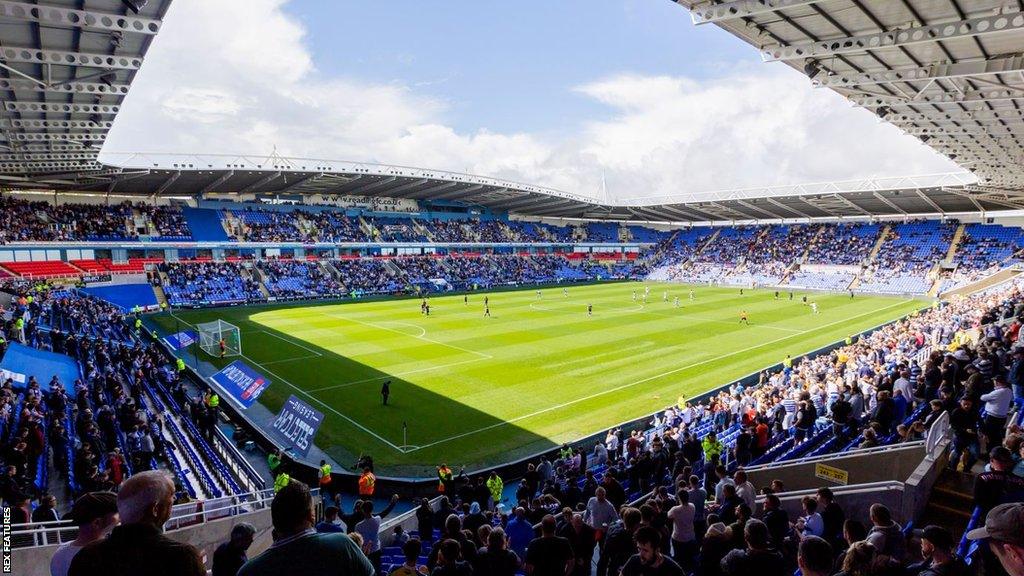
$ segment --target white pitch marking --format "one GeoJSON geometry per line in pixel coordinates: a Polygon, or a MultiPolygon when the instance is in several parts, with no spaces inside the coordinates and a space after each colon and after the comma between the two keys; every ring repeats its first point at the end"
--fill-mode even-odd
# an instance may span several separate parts
{"type": "MultiPolygon", "coordinates": [[[[527,414],[430,443],[411,450],[412,451],[437,445],[523,420],[614,392],[657,379],[711,362],[743,353],[794,337],[793,335],[782,337],[724,355],[715,357],[696,363],[674,369],[630,383],[625,384],[527,414]]],[[[800,334],[814,332],[838,324],[848,322],[867,315],[890,309],[905,303],[901,301],[887,307],[874,310],[852,317],[840,320],[801,332],[800,334]]]]}
{"type": "Polygon", "coordinates": [[[262,333],[277,338],[286,342],[292,345],[303,349],[314,354],[319,357],[323,357],[323,354],[316,350],[305,346],[291,339],[283,337],[270,331],[264,330],[251,332],[254,333],[262,333]]]}
{"type": "Polygon", "coordinates": [[[318,404],[384,443],[397,451],[405,453],[406,451],[356,421],[340,412],[331,406],[313,396],[313,395],[289,382],[288,380],[273,372],[254,360],[246,356],[242,355],[242,357],[262,368],[271,375],[301,394],[309,398],[318,404]]]}
{"type": "Polygon", "coordinates": [[[311,392],[325,391],[343,388],[363,383],[382,380],[435,370],[442,369],[465,364],[479,362],[487,359],[481,357],[457,362],[434,366],[402,372],[390,373],[385,375],[328,386],[309,390],[311,392]]]}
{"type": "Polygon", "coordinates": [[[436,344],[480,356],[481,358],[494,359],[492,355],[468,349],[422,336],[413,336],[407,333],[391,328],[377,324],[363,321],[337,314],[327,313],[327,315],[344,320],[399,334],[407,337],[419,339],[436,344]]]}

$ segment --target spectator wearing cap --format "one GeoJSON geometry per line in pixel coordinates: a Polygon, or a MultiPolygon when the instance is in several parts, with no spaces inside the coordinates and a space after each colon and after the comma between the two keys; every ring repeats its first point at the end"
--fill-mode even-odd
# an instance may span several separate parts
{"type": "Polygon", "coordinates": [[[1013,401],[1013,395],[1005,378],[998,375],[994,380],[994,387],[992,391],[980,396],[980,400],[984,402],[984,409],[986,414],[984,422],[984,431],[988,441],[988,446],[997,446],[1001,444],[1005,433],[1008,412],[1013,401]]]}
{"type": "Polygon", "coordinates": [[[75,557],[68,572],[72,576],[92,576],[98,574],[109,576],[134,576],[140,574],[151,576],[205,576],[206,572],[199,550],[191,545],[175,541],[163,535],[163,526],[170,517],[174,496],[174,483],[170,475],[162,471],[146,471],[134,475],[122,485],[117,497],[117,507],[122,524],[114,528],[109,537],[86,546],[75,557]]]}
{"type": "Polygon", "coordinates": [[[998,505],[987,513],[984,526],[970,531],[965,536],[971,540],[986,540],[991,551],[996,557],[1009,576],[1024,576],[1024,503],[1018,502],[998,505]]]}
{"type": "Polygon", "coordinates": [[[344,574],[348,576],[372,576],[374,572],[373,566],[355,543],[347,535],[339,533],[318,533],[313,529],[314,521],[313,499],[308,486],[300,481],[294,480],[275,494],[271,507],[271,515],[275,540],[271,547],[259,555],[247,561],[238,572],[239,576],[255,576],[289,574],[313,575],[326,574],[344,574]]]}
{"type": "Polygon", "coordinates": [[[232,528],[230,540],[218,546],[214,553],[212,567],[212,576],[236,576],[239,570],[248,560],[246,552],[253,542],[256,531],[255,527],[250,524],[242,522],[232,528]]]}
{"type": "Polygon", "coordinates": [[[1011,474],[1014,464],[1012,456],[1004,446],[997,446],[990,451],[990,460],[989,465],[991,469],[980,474],[975,478],[974,497],[976,505],[986,512],[992,509],[997,505],[1009,501],[1024,499],[1024,478],[1011,474]]]}
{"type": "Polygon", "coordinates": [[[68,574],[71,563],[75,556],[87,545],[105,538],[118,523],[117,495],[111,492],[92,492],[77,498],[68,517],[78,529],[78,534],[75,540],[60,545],[51,559],[50,568],[51,576],[64,576],[68,574]]]}
{"type": "Polygon", "coordinates": [[[908,566],[908,573],[920,576],[967,576],[972,573],[966,563],[955,555],[954,550],[955,543],[952,534],[946,529],[932,524],[924,528],[921,538],[921,555],[924,561],[908,566]]]}

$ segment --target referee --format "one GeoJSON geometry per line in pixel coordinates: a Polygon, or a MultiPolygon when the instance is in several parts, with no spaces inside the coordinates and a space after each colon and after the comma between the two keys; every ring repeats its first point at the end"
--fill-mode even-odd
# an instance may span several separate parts
{"type": "Polygon", "coordinates": [[[382,385],[381,391],[382,401],[382,405],[387,406],[390,393],[390,388],[391,380],[385,380],[382,385]]]}

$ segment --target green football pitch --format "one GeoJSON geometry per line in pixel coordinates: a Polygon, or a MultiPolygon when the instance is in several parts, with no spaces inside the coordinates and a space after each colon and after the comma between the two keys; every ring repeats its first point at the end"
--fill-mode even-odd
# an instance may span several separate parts
{"type": "MultiPolygon", "coordinates": [[[[429,477],[439,462],[475,468],[514,460],[644,416],[675,402],[680,395],[694,396],[781,361],[788,353],[795,357],[925,307],[923,300],[838,294],[809,294],[809,300],[818,303],[819,315],[801,303],[801,293],[775,301],[773,289],[745,290],[650,283],[614,283],[541,289],[476,293],[430,298],[430,316],[422,315],[417,298],[322,304],[278,304],[183,311],[155,319],[169,333],[182,325],[221,319],[240,327],[244,358],[272,381],[259,400],[274,413],[292,393],[326,414],[315,443],[342,464],[351,464],[361,452],[372,455],[381,474],[429,477]],[[389,406],[381,406],[380,386],[385,379],[392,380],[389,406]],[[489,296],[491,317],[484,317],[484,296],[489,296]],[[740,324],[739,314],[749,313],[749,325],[740,324]],[[641,302],[645,286],[651,287],[647,303],[641,302]],[[681,308],[671,301],[678,295],[681,308]]],[[[217,366],[225,361],[204,357],[217,366]]]]}

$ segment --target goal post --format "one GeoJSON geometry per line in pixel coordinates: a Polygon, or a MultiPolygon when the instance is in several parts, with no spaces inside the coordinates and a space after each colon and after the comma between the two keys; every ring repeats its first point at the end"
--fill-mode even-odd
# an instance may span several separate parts
{"type": "Polygon", "coordinates": [[[242,355],[240,332],[238,327],[222,320],[217,320],[211,322],[203,323],[196,326],[199,337],[199,344],[201,349],[211,356],[216,357],[238,356],[242,355]],[[222,351],[221,344],[222,340],[224,345],[222,351]]]}

